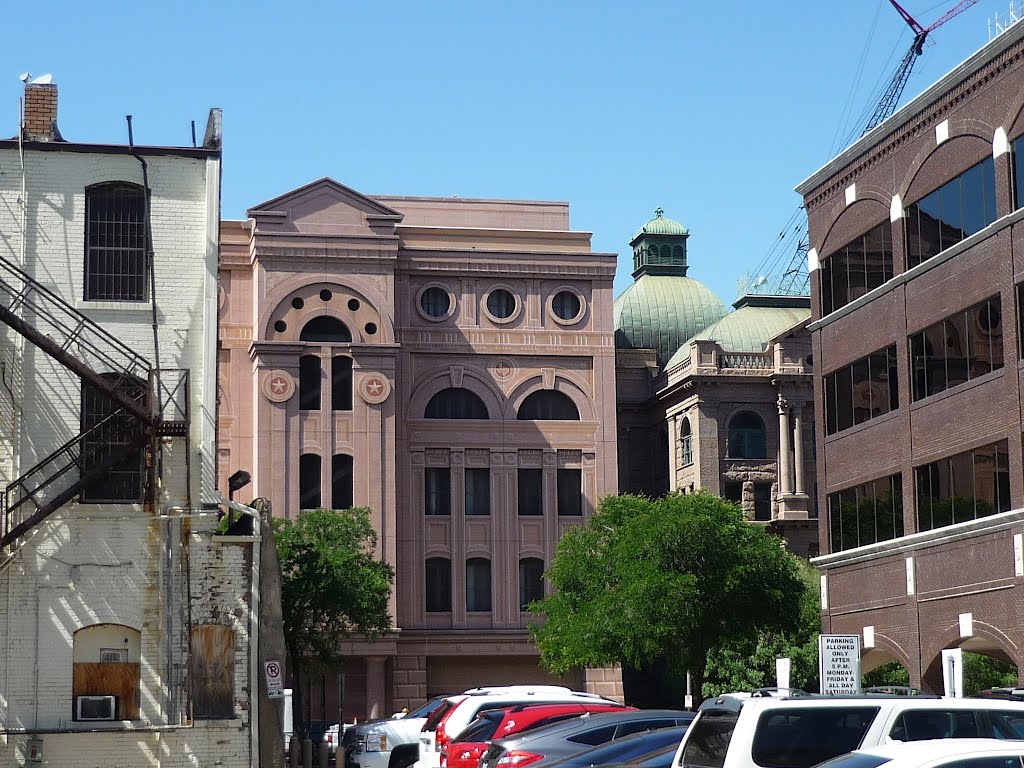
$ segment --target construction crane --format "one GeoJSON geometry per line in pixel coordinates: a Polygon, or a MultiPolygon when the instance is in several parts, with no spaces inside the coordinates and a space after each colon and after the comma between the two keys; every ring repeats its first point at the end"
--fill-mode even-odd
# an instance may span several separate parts
{"type": "Polygon", "coordinates": [[[888,0],[894,9],[898,12],[914,33],[914,38],[898,69],[890,81],[885,92],[863,130],[862,135],[868,132],[893,114],[905,87],[917,58],[922,54],[924,45],[929,34],[978,2],[978,0],[963,0],[953,7],[929,26],[923,27],[895,0],[888,0]]]}
{"type": "MultiPolygon", "coordinates": [[[[767,285],[770,292],[787,295],[806,295],[809,291],[809,277],[806,260],[809,247],[806,218],[801,205],[780,233],[778,238],[758,267],[754,286],[767,285]],[[785,252],[790,254],[788,261],[782,262],[785,252]]],[[[977,3],[980,0],[961,0],[927,27],[923,27],[895,0],[888,0],[914,33],[914,38],[899,67],[890,80],[882,97],[859,135],[864,135],[893,114],[899,102],[917,58],[922,53],[929,34],[977,3]]]]}

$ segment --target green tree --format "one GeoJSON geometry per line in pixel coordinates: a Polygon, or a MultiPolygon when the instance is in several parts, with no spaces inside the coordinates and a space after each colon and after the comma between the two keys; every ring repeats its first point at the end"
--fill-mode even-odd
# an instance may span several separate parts
{"type": "Polygon", "coordinates": [[[862,688],[879,687],[910,687],[909,671],[897,660],[891,660],[862,675],[862,688]]]}
{"type": "Polygon", "coordinates": [[[706,697],[729,691],[740,691],[776,686],[776,658],[787,657],[791,659],[790,683],[792,687],[810,691],[819,688],[818,641],[821,626],[818,572],[808,561],[793,557],[804,587],[797,622],[780,630],[772,627],[759,630],[754,637],[744,637],[719,645],[709,653],[707,671],[702,693],[706,697]]]}
{"type": "Polygon", "coordinates": [[[587,523],[564,534],[547,575],[556,591],[530,608],[544,615],[545,622],[531,627],[545,667],[559,674],[573,667],[624,663],[636,668],[663,662],[673,675],[693,674],[694,690],[701,691],[708,652],[724,643],[755,637],[760,629],[783,629],[798,622],[804,587],[794,558],[782,549],[780,540],[744,520],[738,507],[706,493],[685,495],[673,494],[655,500],[629,495],[607,497],[587,523]]]}
{"type": "Polygon", "coordinates": [[[340,662],[339,644],[343,640],[357,634],[372,639],[389,630],[391,626],[388,603],[394,578],[394,568],[376,557],[377,536],[367,508],[353,508],[341,511],[322,509],[306,511],[294,520],[274,519],[274,534],[282,571],[281,594],[285,642],[293,677],[293,714],[296,725],[302,722],[301,675],[336,667],[340,662]]]}
{"type": "Polygon", "coordinates": [[[1017,687],[1018,677],[1017,668],[1011,663],[989,656],[964,650],[963,655],[963,684],[965,696],[975,696],[982,690],[994,687],[1006,687],[1013,688],[1017,687]]]}

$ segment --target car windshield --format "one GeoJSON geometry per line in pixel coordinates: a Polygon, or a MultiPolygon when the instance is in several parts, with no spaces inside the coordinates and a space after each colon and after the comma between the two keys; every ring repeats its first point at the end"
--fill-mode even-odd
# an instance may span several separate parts
{"type": "Polygon", "coordinates": [[[444,715],[454,707],[457,702],[452,702],[446,699],[428,717],[422,728],[423,731],[435,731],[439,722],[443,719],[444,715]]]}
{"type": "Polygon", "coordinates": [[[490,740],[496,731],[505,714],[504,710],[487,710],[479,714],[476,720],[471,723],[454,739],[452,743],[471,742],[482,742],[490,740]]]}
{"type": "Polygon", "coordinates": [[[445,697],[437,697],[422,704],[407,714],[406,717],[411,718],[427,718],[441,706],[445,702],[445,697]]]}

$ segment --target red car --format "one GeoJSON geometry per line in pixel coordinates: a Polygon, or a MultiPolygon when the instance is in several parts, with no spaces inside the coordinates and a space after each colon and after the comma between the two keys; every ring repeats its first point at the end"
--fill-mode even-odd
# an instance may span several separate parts
{"type": "Polygon", "coordinates": [[[477,768],[479,760],[488,747],[490,740],[502,738],[556,722],[592,713],[615,711],[632,711],[633,708],[607,703],[567,702],[557,703],[520,704],[482,711],[474,721],[453,741],[442,746],[441,755],[441,768],[477,768]]]}

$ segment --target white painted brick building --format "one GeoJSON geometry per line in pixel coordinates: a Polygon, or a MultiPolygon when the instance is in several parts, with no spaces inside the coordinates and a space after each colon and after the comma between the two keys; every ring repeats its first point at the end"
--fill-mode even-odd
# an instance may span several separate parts
{"type": "Polygon", "coordinates": [[[19,765],[136,766],[257,765],[250,691],[254,684],[252,562],[255,537],[217,537],[215,470],[217,280],[221,161],[219,111],[212,112],[203,147],[167,148],[75,144],[63,141],[56,127],[56,86],[28,84],[21,141],[0,141],[0,436],[0,477],[5,493],[0,554],[0,768],[19,765]],[[135,401],[132,387],[159,395],[136,406],[156,416],[150,425],[132,417],[118,397],[135,401]],[[31,330],[15,332],[19,319],[31,330]],[[162,388],[151,384],[159,369],[162,388]],[[113,715],[109,721],[83,717],[113,715]]]}

